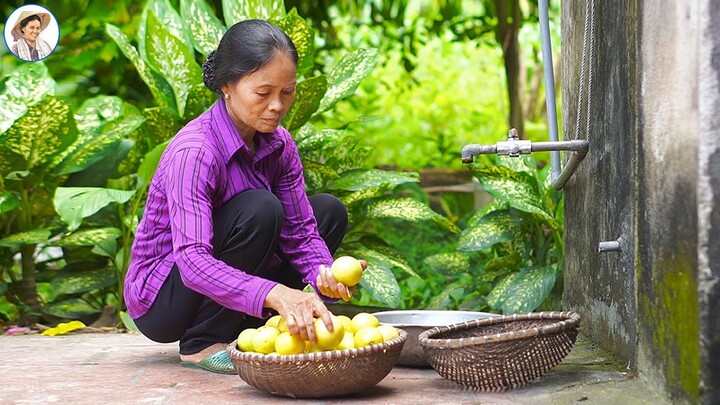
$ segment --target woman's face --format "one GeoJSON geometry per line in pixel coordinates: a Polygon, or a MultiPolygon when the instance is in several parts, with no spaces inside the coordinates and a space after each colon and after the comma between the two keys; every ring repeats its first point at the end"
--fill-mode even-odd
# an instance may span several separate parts
{"type": "Polygon", "coordinates": [[[41,32],[41,25],[39,21],[35,20],[31,20],[22,30],[24,38],[32,42],[36,41],[41,32]]]}
{"type": "Polygon", "coordinates": [[[235,84],[222,86],[222,91],[230,96],[225,101],[230,115],[243,137],[253,137],[255,132],[270,133],[275,131],[294,100],[296,84],[296,65],[288,54],[277,51],[266,65],[254,72],[243,77],[235,84]]]}

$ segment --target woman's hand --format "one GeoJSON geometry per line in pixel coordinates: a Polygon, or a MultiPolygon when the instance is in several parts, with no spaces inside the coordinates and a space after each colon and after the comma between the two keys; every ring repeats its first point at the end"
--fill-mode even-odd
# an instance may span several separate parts
{"type": "MultiPolygon", "coordinates": [[[[349,287],[336,281],[329,267],[321,265],[319,275],[317,276],[316,283],[319,292],[324,295],[331,298],[341,298],[346,302],[350,301],[352,294],[356,287],[349,287]]],[[[363,273],[367,268],[368,263],[364,260],[359,260],[363,273]]]]}
{"type": "Polygon", "coordinates": [[[314,318],[318,317],[322,319],[327,329],[331,331],[333,326],[330,312],[320,298],[315,293],[308,293],[285,286],[281,284],[277,284],[268,294],[265,301],[264,306],[275,310],[284,318],[291,333],[299,336],[303,339],[317,343],[314,325],[314,318]]]}

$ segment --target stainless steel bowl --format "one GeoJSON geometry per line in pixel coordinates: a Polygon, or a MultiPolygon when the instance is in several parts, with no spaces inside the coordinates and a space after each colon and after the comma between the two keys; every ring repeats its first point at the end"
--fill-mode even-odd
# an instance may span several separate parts
{"type": "Polygon", "coordinates": [[[408,336],[398,360],[397,364],[411,367],[426,368],[430,366],[417,336],[423,332],[433,327],[450,325],[456,323],[478,319],[482,319],[498,315],[490,313],[467,311],[439,310],[395,310],[391,311],[373,312],[381,324],[388,324],[406,331],[408,336]]]}

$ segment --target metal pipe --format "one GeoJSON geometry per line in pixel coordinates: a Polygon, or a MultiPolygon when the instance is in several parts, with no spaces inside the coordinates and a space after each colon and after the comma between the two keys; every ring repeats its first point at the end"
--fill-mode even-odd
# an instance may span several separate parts
{"type": "Polygon", "coordinates": [[[461,158],[463,163],[472,163],[474,156],[482,154],[496,154],[497,150],[496,145],[469,144],[463,147],[461,153],[461,158]]]}
{"type": "Polygon", "coordinates": [[[598,247],[598,252],[600,253],[613,252],[617,252],[622,251],[621,242],[619,238],[618,240],[612,241],[607,241],[599,242],[598,247]]]}
{"type": "MultiPolygon", "coordinates": [[[[545,85],[546,105],[549,137],[551,141],[558,141],[558,130],[554,74],[552,59],[552,49],[549,24],[549,7],[548,0],[540,0],[539,4],[541,44],[543,59],[545,85]]],[[[551,165],[552,181],[556,180],[560,174],[560,155],[558,151],[553,151],[551,154],[551,165]]]]}
{"type": "Polygon", "coordinates": [[[585,144],[583,149],[573,151],[570,158],[563,168],[563,169],[559,176],[552,181],[552,185],[556,190],[560,190],[564,187],[566,183],[574,173],[586,155],[589,147],[589,142],[582,140],[585,144]]]}
{"type": "Polygon", "coordinates": [[[531,149],[533,152],[538,151],[580,151],[586,153],[588,149],[589,145],[586,140],[571,140],[567,141],[541,142],[531,142],[531,149]]]}

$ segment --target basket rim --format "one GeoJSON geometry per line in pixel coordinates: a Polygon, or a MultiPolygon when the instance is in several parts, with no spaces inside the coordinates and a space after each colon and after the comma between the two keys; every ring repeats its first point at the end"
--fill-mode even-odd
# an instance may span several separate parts
{"type": "Polygon", "coordinates": [[[254,352],[243,352],[238,349],[236,341],[230,342],[226,348],[226,350],[231,358],[244,362],[286,363],[291,362],[324,362],[324,361],[365,356],[385,351],[397,345],[403,344],[407,338],[408,333],[397,327],[399,336],[388,341],[358,348],[326,351],[311,353],[286,355],[274,354],[265,354],[254,352]]]}
{"type": "Polygon", "coordinates": [[[438,326],[421,333],[418,338],[423,347],[440,348],[452,348],[497,343],[530,338],[544,335],[555,334],[575,328],[579,325],[580,317],[579,313],[568,311],[547,311],[521,314],[515,314],[461,322],[445,326],[438,326]],[[441,333],[452,332],[480,326],[485,326],[523,320],[538,320],[559,320],[548,325],[516,331],[503,332],[489,335],[459,338],[452,338],[438,339],[431,337],[441,333]]]}

